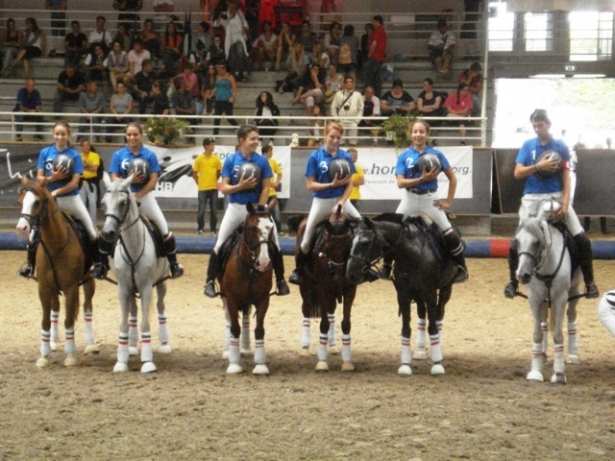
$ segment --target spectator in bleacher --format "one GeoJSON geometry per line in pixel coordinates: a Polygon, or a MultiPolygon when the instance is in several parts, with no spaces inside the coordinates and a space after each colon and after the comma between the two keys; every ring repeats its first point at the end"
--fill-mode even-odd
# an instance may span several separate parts
{"type": "MultiPolygon", "coordinates": [[[[181,77],[176,77],[173,81],[175,89],[171,99],[176,115],[180,117],[188,115],[196,115],[196,104],[195,99],[186,86],[185,80],[181,77]]],[[[190,125],[196,125],[198,120],[194,118],[190,118],[187,120],[190,125]]],[[[194,138],[190,138],[192,144],[194,142],[194,138]]]]}
{"type": "Polygon", "coordinates": [[[209,62],[209,54],[203,42],[199,41],[197,43],[197,50],[190,53],[188,60],[193,70],[197,75],[201,83],[206,73],[209,62]]]}
{"type": "MultiPolygon", "coordinates": [[[[215,98],[214,109],[215,116],[213,133],[216,137],[219,133],[219,128],[221,120],[221,115],[225,114],[227,116],[232,117],[238,89],[234,75],[228,72],[228,67],[226,63],[217,64],[217,75],[213,97],[215,98]]],[[[232,126],[238,126],[237,120],[231,118],[226,119],[232,126]]]]}
{"type": "Polygon", "coordinates": [[[275,6],[277,6],[280,0],[259,0],[258,5],[258,30],[262,32],[264,23],[269,22],[273,30],[275,30],[277,23],[277,15],[275,11],[275,6]]]}
{"type": "Polygon", "coordinates": [[[78,101],[81,93],[85,90],[85,80],[83,74],[72,65],[68,65],[59,75],[57,82],[57,87],[53,103],[53,111],[57,113],[62,112],[62,105],[64,101],[78,101]]]}
{"type": "Polygon", "coordinates": [[[133,81],[133,98],[139,102],[139,114],[145,114],[147,104],[153,101],[152,88],[156,79],[154,73],[152,72],[153,66],[151,59],[145,59],[142,64],[142,69],[134,75],[133,81]]]}
{"type": "Polygon", "coordinates": [[[341,44],[341,31],[342,25],[338,22],[332,22],[329,27],[329,31],[325,34],[324,43],[324,48],[334,64],[337,65],[339,57],[339,53],[341,44]]]}
{"type": "Polygon", "coordinates": [[[17,102],[13,112],[17,112],[24,115],[15,115],[15,119],[17,123],[16,128],[16,141],[22,141],[23,122],[34,124],[37,134],[33,137],[37,140],[43,140],[41,133],[43,129],[43,117],[35,114],[40,113],[42,109],[42,101],[40,93],[35,87],[35,80],[30,78],[25,81],[25,86],[18,91],[17,98],[17,102]]]}
{"type": "Polygon", "coordinates": [[[438,74],[444,74],[448,73],[450,68],[453,57],[453,53],[456,43],[456,39],[455,34],[449,31],[446,20],[440,19],[437,24],[437,30],[433,32],[429,40],[428,45],[430,52],[430,59],[438,74]]]}
{"type": "Polygon", "coordinates": [[[91,133],[98,132],[98,129],[91,126],[93,124],[98,124],[103,122],[104,118],[95,117],[96,114],[102,114],[106,104],[106,100],[101,90],[100,91],[96,80],[88,80],[86,86],[86,91],[82,92],[79,97],[79,112],[83,114],[80,118],[79,122],[81,126],[79,127],[78,134],[85,132],[89,132],[91,133]]]}
{"type": "Polygon", "coordinates": [[[381,99],[381,111],[383,116],[389,116],[394,114],[403,115],[405,116],[411,114],[416,108],[416,104],[410,94],[403,89],[403,82],[399,79],[395,79],[392,85],[392,89],[384,93],[381,99]]]}
{"type": "Polygon", "coordinates": [[[310,59],[312,59],[313,53],[313,49],[317,42],[318,42],[318,38],[315,32],[313,32],[310,21],[308,19],[304,19],[302,22],[300,34],[296,37],[296,41],[302,43],[304,50],[310,59]]]}
{"type": "Polygon", "coordinates": [[[338,72],[337,68],[334,64],[330,63],[327,67],[327,74],[325,78],[324,99],[325,106],[328,112],[330,112],[330,107],[334,97],[336,93],[342,89],[344,82],[344,75],[338,72]]]}
{"type": "Polygon", "coordinates": [[[119,124],[123,127],[132,121],[132,117],[130,115],[133,109],[133,98],[127,91],[125,83],[121,80],[119,80],[116,85],[114,94],[110,97],[109,108],[110,117],[106,118],[105,123],[107,124],[106,133],[107,133],[106,142],[113,142],[109,134],[116,128],[109,125],[119,124]]]}
{"type": "Polygon", "coordinates": [[[386,48],[388,38],[383,26],[383,18],[379,15],[375,15],[372,20],[372,24],[373,30],[367,41],[367,60],[364,67],[365,73],[365,86],[369,85],[373,86],[376,97],[382,97],[382,68],[386,55],[386,48]]]}
{"type": "Polygon", "coordinates": [[[143,6],[143,0],[113,0],[113,9],[120,11],[117,18],[118,22],[117,27],[124,26],[128,30],[137,26],[140,20],[140,16],[136,13],[141,10],[143,6]]]}
{"type": "Polygon", "coordinates": [[[324,126],[325,128],[324,120],[321,116],[321,111],[320,106],[314,106],[313,115],[312,120],[308,121],[308,125],[311,127],[308,131],[308,135],[307,146],[310,147],[319,146],[322,142],[324,138],[324,126]]]}
{"type": "Polygon", "coordinates": [[[114,91],[116,91],[118,81],[122,81],[126,84],[131,80],[131,76],[129,72],[127,53],[122,48],[120,42],[114,41],[112,45],[112,50],[107,57],[106,63],[109,79],[112,85],[114,91]]]}
{"type": "Polygon", "coordinates": [[[331,116],[339,119],[340,122],[344,128],[344,132],[348,135],[344,137],[351,146],[358,146],[358,124],[363,114],[364,106],[364,100],[362,94],[356,90],[354,77],[347,75],[344,80],[344,88],[336,93],[331,104],[331,116]]]}
{"type": "Polygon", "coordinates": [[[305,75],[305,78],[300,79],[299,85],[300,85],[292,102],[293,105],[299,102],[305,104],[308,117],[313,115],[314,107],[317,105],[323,104],[325,99],[324,94],[326,75],[322,70],[318,63],[311,63],[309,70],[305,75]]]}
{"type": "Polygon", "coordinates": [[[197,31],[195,36],[192,41],[192,51],[196,52],[198,49],[199,41],[203,46],[206,53],[213,44],[213,38],[210,32],[210,24],[202,20],[197,26],[197,31]]]}
{"type": "Polygon", "coordinates": [[[10,67],[13,68],[23,60],[24,71],[24,75],[26,79],[30,77],[29,68],[30,70],[30,59],[42,56],[44,56],[46,45],[46,37],[43,31],[39,29],[36,19],[30,17],[25,20],[26,31],[23,39],[22,46],[12,63],[10,67]]]}
{"type": "Polygon", "coordinates": [[[481,73],[482,67],[479,62],[473,62],[470,67],[470,68],[463,71],[458,75],[458,83],[465,83],[473,101],[473,107],[472,116],[476,116],[480,115],[481,105],[481,96],[484,80],[483,76],[481,73]]]}
{"type": "Polygon", "coordinates": [[[153,9],[157,14],[155,15],[156,25],[156,29],[160,29],[159,25],[168,23],[171,19],[171,15],[167,14],[174,11],[174,0],[153,0],[153,9]]]}
{"type": "Polygon", "coordinates": [[[277,53],[278,43],[278,36],[273,32],[271,24],[269,21],[265,21],[262,25],[263,32],[259,36],[254,43],[253,48],[254,57],[257,65],[257,69],[262,70],[271,68],[274,65],[277,53]],[[266,60],[268,64],[264,64],[266,60]]]}
{"type": "Polygon", "coordinates": [[[162,58],[164,70],[164,74],[169,78],[179,73],[179,62],[183,53],[183,36],[178,32],[176,22],[167,22],[166,29],[161,41],[162,47],[162,58]]]}
{"type": "Polygon", "coordinates": [[[358,45],[359,47],[358,38],[354,35],[354,27],[351,25],[346,25],[341,39],[340,52],[338,64],[338,70],[346,76],[349,75],[356,77],[358,45]]]}
{"type": "Polygon", "coordinates": [[[130,51],[132,43],[132,37],[127,28],[126,24],[119,24],[115,35],[113,38],[112,43],[116,41],[120,43],[122,50],[126,52],[126,53],[130,51]]]}
{"type": "Polygon", "coordinates": [[[143,47],[143,43],[140,39],[136,39],[133,44],[133,49],[127,54],[128,66],[130,74],[134,77],[142,70],[143,61],[152,59],[151,55],[149,51],[143,47]]]}
{"type": "Polygon", "coordinates": [[[0,42],[0,46],[3,56],[3,65],[1,75],[6,77],[10,77],[12,73],[12,63],[16,57],[20,49],[24,35],[16,28],[15,19],[9,18],[6,22],[6,28],[2,33],[0,42]]]}
{"type": "Polygon", "coordinates": [[[93,80],[106,86],[107,78],[107,67],[106,56],[101,45],[96,43],[93,48],[92,52],[88,53],[83,63],[84,75],[86,82],[93,80]]]}
{"type": "Polygon", "coordinates": [[[152,90],[151,94],[153,105],[152,113],[156,115],[170,115],[170,106],[168,98],[165,84],[164,80],[156,79],[152,85],[152,90]]]}
{"type": "Polygon", "coordinates": [[[276,63],[275,68],[276,72],[280,70],[282,62],[286,62],[291,54],[293,49],[296,42],[296,37],[291,28],[290,24],[287,22],[282,22],[280,32],[278,35],[278,48],[276,58],[276,63]]]}
{"type": "Polygon", "coordinates": [[[368,85],[364,88],[363,97],[364,101],[363,112],[363,117],[359,123],[359,127],[369,128],[372,136],[372,145],[377,146],[378,144],[378,135],[381,130],[380,121],[368,119],[371,117],[379,117],[381,114],[381,108],[380,99],[374,95],[374,91],[373,87],[368,85]]]}
{"type": "Polygon", "coordinates": [[[280,113],[278,106],[274,103],[272,94],[268,91],[263,91],[256,100],[256,111],[255,115],[262,118],[255,119],[255,124],[259,127],[259,131],[261,138],[270,138],[268,143],[273,144],[273,140],[271,137],[275,135],[279,122],[275,117],[279,117],[280,113]]]}
{"type": "Polygon", "coordinates": [[[149,18],[144,21],[143,28],[138,34],[138,38],[141,42],[141,47],[147,50],[150,54],[152,58],[159,58],[161,55],[161,48],[160,35],[156,31],[154,27],[154,23],[152,19],[149,18]]]}
{"type": "Polygon", "coordinates": [[[206,74],[204,78],[203,82],[201,86],[201,98],[203,107],[201,113],[205,112],[205,114],[210,114],[214,111],[215,96],[214,98],[215,90],[215,83],[217,76],[216,66],[212,63],[210,63],[207,68],[206,74]]]}
{"type": "Polygon", "coordinates": [[[227,6],[227,11],[216,21],[216,25],[223,25],[225,33],[224,47],[228,62],[229,71],[234,74],[236,78],[246,82],[247,80],[247,59],[249,55],[247,47],[247,39],[249,32],[249,26],[242,12],[238,9],[234,2],[230,2],[227,6]]]}
{"type": "Polygon", "coordinates": [[[101,162],[99,154],[92,149],[89,141],[84,139],[80,142],[81,150],[80,154],[83,164],[83,173],[81,176],[82,183],[79,193],[80,197],[84,204],[92,221],[95,225],[97,218],[98,188],[98,170],[101,162]]]}
{"type": "Polygon", "coordinates": [[[111,49],[112,38],[112,34],[105,29],[105,25],[106,21],[105,17],[100,15],[96,17],[96,27],[94,31],[90,32],[88,38],[88,42],[90,47],[90,51],[93,51],[96,44],[100,45],[103,50],[105,54],[111,49]]]}
{"type": "Polygon", "coordinates": [[[309,64],[309,60],[303,49],[303,45],[300,43],[294,43],[292,51],[288,57],[286,64],[286,68],[288,72],[284,80],[278,80],[276,83],[276,90],[278,93],[291,92],[296,92],[299,86],[299,81],[306,72],[309,64]]]}
{"type": "Polygon", "coordinates": [[[66,17],[67,1],[65,0],[45,0],[45,9],[51,11],[51,36],[48,38],[50,51],[49,52],[49,57],[55,57],[63,53],[64,40],[62,39],[66,34],[66,17]]]}
{"type": "Polygon", "coordinates": [[[190,93],[195,100],[199,97],[200,93],[200,83],[199,79],[197,75],[193,70],[192,66],[188,61],[182,65],[182,71],[177,77],[181,78],[184,82],[186,90],[190,93]]]}
{"type": "Polygon", "coordinates": [[[224,49],[224,45],[222,39],[222,35],[216,34],[213,38],[213,43],[209,50],[209,62],[215,66],[219,65],[218,64],[226,62],[226,53],[224,49]]]}
{"type": "Polygon", "coordinates": [[[79,21],[73,20],[71,23],[71,32],[65,36],[65,66],[72,65],[76,67],[80,67],[81,60],[88,50],[88,44],[87,37],[81,31],[79,21]]]}
{"type": "MultiPolygon", "coordinates": [[[[433,89],[434,83],[431,78],[426,78],[423,82],[423,90],[419,95],[417,99],[417,106],[419,114],[426,117],[439,117],[446,116],[446,111],[444,107],[445,98],[438,92],[433,89]]],[[[439,124],[437,120],[430,120],[429,122],[431,127],[433,127],[439,124]]]]}
{"type": "MultiPolygon", "coordinates": [[[[472,99],[465,83],[459,83],[456,92],[449,94],[444,104],[447,110],[447,117],[469,117],[472,111],[473,107],[472,99]]],[[[466,135],[466,127],[469,122],[464,120],[454,121],[453,123],[458,125],[461,137],[464,138],[466,135]]],[[[460,144],[465,145],[465,141],[463,139],[460,144]]]]}
{"type": "Polygon", "coordinates": [[[313,47],[311,57],[306,53],[310,59],[310,63],[314,62],[318,63],[321,69],[328,69],[331,62],[329,55],[323,50],[323,44],[320,42],[316,42],[313,47]]]}
{"type": "Polygon", "coordinates": [[[373,26],[370,22],[365,25],[365,33],[361,36],[360,43],[360,49],[358,53],[358,69],[362,70],[365,63],[367,62],[369,50],[368,49],[368,42],[371,35],[373,31],[373,26]]]}

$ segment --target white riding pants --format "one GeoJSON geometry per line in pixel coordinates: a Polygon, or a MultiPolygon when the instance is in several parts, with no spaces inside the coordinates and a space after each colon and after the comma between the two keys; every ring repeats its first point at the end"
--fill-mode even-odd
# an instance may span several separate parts
{"type": "Polygon", "coordinates": [[[97,190],[95,184],[84,181],[79,194],[81,199],[85,205],[88,212],[93,223],[95,223],[97,218],[96,206],[97,204],[97,190]]]}
{"type": "MultiPolygon", "coordinates": [[[[537,217],[539,209],[542,205],[551,201],[554,201],[561,204],[562,200],[562,192],[555,192],[557,193],[535,194],[527,194],[523,196],[519,213],[520,219],[524,219],[530,217],[537,217]]],[[[569,232],[574,236],[578,235],[584,232],[584,230],[571,204],[568,208],[568,216],[564,222],[569,232]]]]}
{"type": "Polygon", "coordinates": [[[162,236],[165,237],[168,235],[169,231],[168,225],[164,216],[158,204],[152,191],[150,191],[138,200],[140,212],[148,218],[151,222],[155,224],[162,236]]]}
{"type": "MultiPolygon", "coordinates": [[[[307,220],[305,231],[301,244],[301,251],[305,254],[309,253],[315,229],[318,224],[326,219],[330,216],[334,206],[339,201],[339,197],[326,199],[314,198],[311,207],[307,220]]],[[[356,219],[361,219],[361,215],[351,203],[348,199],[344,204],[342,212],[346,215],[356,219]]]]}
{"type": "Polygon", "coordinates": [[[79,195],[72,195],[70,196],[56,197],[56,201],[58,206],[61,210],[74,216],[74,217],[82,222],[89,237],[93,242],[97,237],[97,232],[85,206],[79,195]]]}
{"type": "Polygon", "coordinates": [[[451,229],[451,225],[448,219],[445,211],[435,206],[434,201],[439,199],[437,192],[429,192],[423,195],[415,194],[407,190],[404,190],[404,194],[400,203],[395,213],[401,214],[407,217],[414,215],[418,213],[423,213],[429,217],[438,227],[444,234],[451,229]]]}
{"type": "Polygon", "coordinates": [[[604,295],[599,303],[598,308],[598,315],[600,320],[605,327],[611,335],[615,337],[615,290],[613,290],[608,292],[604,295]]]}
{"type": "MultiPolygon", "coordinates": [[[[245,204],[229,203],[221,222],[216,242],[213,251],[217,254],[223,243],[245,222],[248,212],[245,204]]],[[[274,241],[279,250],[280,247],[277,230],[275,224],[273,227],[274,241]]]]}

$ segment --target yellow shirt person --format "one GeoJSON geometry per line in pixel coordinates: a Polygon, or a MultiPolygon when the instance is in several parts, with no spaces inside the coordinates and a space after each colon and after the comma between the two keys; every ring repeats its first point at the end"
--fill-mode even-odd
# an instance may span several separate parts
{"type": "Polygon", "coordinates": [[[362,167],[357,164],[358,157],[358,153],[356,149],[351,148],[347,150],[351,156],[355,164],[356,173],[352,175],[352,179],[353,187],[349,199],[354,206],[358,209],[359,203],[361,199],[360,187],[365,183],[364,175],[364,171],[362,167]]]}
{"type": "Polygon", "coordinates": [[[202,234],[204,230],[204,222],[206,206],[209,202],[210,216],[210,229],[212,234],[216,235],[217,224],[218,202],[218,181],[220,177],[222,166],[221,162],[218,156],[213,153],[215,148],[215,141],[211,138],[205,138],[203,142],[204,152],[198,155],[193,164],[193,176],[198,188],[197,234],[202,234]]]}

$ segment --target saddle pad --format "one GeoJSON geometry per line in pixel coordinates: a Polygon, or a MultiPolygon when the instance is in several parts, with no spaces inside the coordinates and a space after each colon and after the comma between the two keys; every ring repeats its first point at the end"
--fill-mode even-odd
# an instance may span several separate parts
{"type": "Polygon", "coordinates": [[[84,267],[83,272],[84,274],[89,271],[93,263],[91,256],[90,249],[90,244],[89,237],[82,222],[71,215],[62,211],[64,217],[75,233],[80,244],[85,257],[84,260],[84,267]]]}
{"type": "Polygon", "coordinates": [[[578,249],[573,237],[568,230],[564,223],[560,221],[551,220],[550,223],[551,225],[561,232],[565,239],[568,252],[569,252],[571,261],[571,280],[579,266],[578,261],[578,249]]]}
{"type": "Polygon", "coordinates": [[[404,223],[408,229],[410,225],[413,225],[426,236],[427,241],[434,253],[438,261],[442,263],[445,259],[449,259],[449,253],[444,241],[444,238],[439,228],[433,223],[428,225],[420,216],[416,217],[415,216],[404,219],[404,223]]]}
{"type": "Polygon", "coordinates": [[[140,214],[140,219],[144,224],[150,235],[154,243],[156,252],[156,257],[159,258],[166,257],[164,249],[163,237],[158,229],[153,222],[152,222],[144,215],[140,214]]]}

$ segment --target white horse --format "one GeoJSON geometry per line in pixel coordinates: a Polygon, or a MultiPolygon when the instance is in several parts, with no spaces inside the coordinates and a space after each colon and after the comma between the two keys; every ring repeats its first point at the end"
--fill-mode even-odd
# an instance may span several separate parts
{"type": "Polygon", "coordinates": [[[153,350],[151,340],[149,311],[155,286],[157,293],[157,304],[159,328],[160,353],[170,353],[169,336],[164,300],[169,269],[167,257],[157,257],[155,244],[144,222],[140,217],[137,203],[130,189],[132,175],[126,179],[115,181],[109,185],[102,201],[106,210],[105,221],[100,237],[108,242],[116,242],[110,265],[118,281],[118,291],[122,313],[117,358],[113,372],[123,372],[128,370],[129,355],[137,355],[137,294],[141,299],[141,373],[147,373],[157,371],[153,359],[153,350]]]}
{"type": "Polygon", "coordinates": [[[548,344],[547,321],[553,335],[554,347],[554,373],[551,379],[552,384],[566,384],[564,349],[563,320],[566,313],[568,318],[568,354],[567,363],[579,363],[576,323],[576,306],[581,295],[579,285],[582,280],[581,270],[577,268],[571,278],[571,260],[563,233],[560,229],[547,220],[547,216],[560,208],[557,202],[547,202],[542,206],[538,217],[527,218],[521,222],[515,236],[517,243],[519,258],[519,263],[516,275],[520,283],[528,285],[528,297],[534,320],[533,355],[531,370],[526,377],[528,381],[543,382],[543,365],[548,344]]]}

